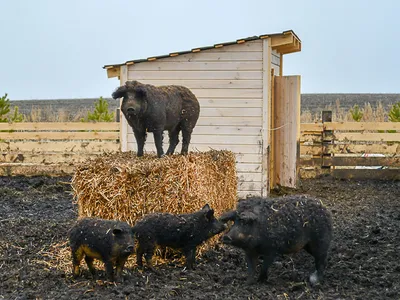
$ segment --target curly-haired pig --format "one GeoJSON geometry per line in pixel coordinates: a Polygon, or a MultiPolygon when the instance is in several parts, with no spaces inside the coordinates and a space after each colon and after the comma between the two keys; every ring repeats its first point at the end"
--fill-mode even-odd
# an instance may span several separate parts
{"type": "Polygon", "coordinates": [[[225,225],[217,220],[214,215],[214,211],[207,203],[202,209],[196,212],[188,214],[181,214],[177,215],[166,213],[156,213],[148,215],[134,225],[133,230],[138,243],[137,252],[137,263],[141,268],[143,264],[142,259],[144,254],[148,268],[152,268],[152,258],[156,245],[182,250],[186,260],[186,268],[192,269],[194,265],[196,252],[196,247],[208,239],[226,229],[225,225]]]}
{"type": "Polygon", "coordinates": [[[222,238],[223,243],[241,248],[245,251],[246,260],[248,268],[248,283],[255,283],[256,267],[259,257],[262,257],[263,261],[258,280],[266,280],[268,269],[278,255],[294,253],[304,249],[314,257],[316,270],[309,278],[311,284],[314,285],[322,280],[324,271],[327,264],[328,251],[332,237],[332,227],[331,214],[323,205],[320,200],[302,195],[293,195],[284,197],[263,199],[258,197],[247,198],[238,202],[236,209],[225,213],[218,219],[222,222],[234,221],[232,227],[222,238]]]}
{"type": "Polygon", "coordinates": [[[155,86],[148,84],[143,84],[137,81],[128,81],[122,86],[118,87],[112,95],[113,99],[122,98],[121,110],[130,126],[132,127],[137,144],[137,156],[143,156],[143,151],[146,138],[148,132],[153,132],[158,158],[164,155],[162,144],[163,138],[163,133],[166,129],[169,134],[169,147],[166,154],[173,154],[179,141],[179,133],[182,132],[182,145],[181,154],[187,154],[192,132],[198,120],[200,111],[200,105],[195,95],[187,88],[183,86],[172,85],[160,86],[155,86]]]}
{"type": "Polygon", "coordinates": [[[104,262],[107,276],[110,281],[114,281],[114,264],[116,268],[117,279],[121,279],[122,271],[128,256],[134,252],[134,235],[131,227],[125,222],[95,218],[84,218],[79,220],[71,229],[69,233],[69,238],[72,255],[73,267],[73,273],[75,277],[79,275],[80,271],[79,265],[84,256],[88,267],[93,276],[95,276],[95,269],[93,265],[93,260],[98,259],[104,262]]]}

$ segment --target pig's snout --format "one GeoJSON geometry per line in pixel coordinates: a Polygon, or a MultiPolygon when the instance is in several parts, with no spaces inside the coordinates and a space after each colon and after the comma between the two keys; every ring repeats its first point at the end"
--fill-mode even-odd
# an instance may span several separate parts
{"type": "Polygon", "coordinates": [[[131,245],[127,246],[127,247],[125,251],[128,253],[133,253],[134,251],[134,245],[131,245]]]}
{"type": "Polygon", "coordinates": [[[128,113],[131,114],[135,114],[135,108],[131,107],[128,107],[127,110],[128,113]]]}

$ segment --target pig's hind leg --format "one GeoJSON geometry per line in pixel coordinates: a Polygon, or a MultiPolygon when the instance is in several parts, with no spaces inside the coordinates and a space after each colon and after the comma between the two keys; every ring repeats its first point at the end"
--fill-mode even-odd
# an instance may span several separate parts
{"type": "Polygon", "coordinates": [[[323,242],[321,243],[314,243],[310,242],[303,248],[314,257],[315,261],[315,265],[316,271],[311,274],[309,279],[311,284],[311,285],[315,285],[319,283],[323,280],[324,271],[326,267],[327,263],[328,251],[329,245],[324,245],[327,244],[323,242]]]}

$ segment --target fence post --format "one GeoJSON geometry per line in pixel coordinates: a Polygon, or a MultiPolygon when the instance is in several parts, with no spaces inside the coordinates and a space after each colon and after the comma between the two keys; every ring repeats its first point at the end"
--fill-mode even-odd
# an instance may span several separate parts
{"type": "Polygon", "coordinates": [[[332,122],[332,111],[322,111],[322,121],[323,125],[322,138],[322,162],[321,169],[328,169],[332,168],[328,165],[328,166],[325,165],[324,160],[325,157],[330,157],[331,155],[326,147],[334,142],[332,140],[331,138],[332,134],[332,130],[327,130],[326,131],[324,122],[332,122]]]}
{"type": "Polygon", "coordinates": [[[116,108],[115,117],[115,121],[119,123],[120,121],[120,108],[116,108]]]}

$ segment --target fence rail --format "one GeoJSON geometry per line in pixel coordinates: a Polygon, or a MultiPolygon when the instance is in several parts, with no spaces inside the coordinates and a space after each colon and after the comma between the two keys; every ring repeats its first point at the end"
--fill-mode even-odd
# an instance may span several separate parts
{"type": "Polygon", "coordinates": [[[55,174],[72,173],[74,169],[74,164],[81,162],[91,157],[107,152],[119,151],[120,147],[120,134],[119,132],[120,124],[116,122],[81,123],[77,122],[60,123],[54,122],[42,122],[40,123],[0,123],[0,174],[5,175],[15,175],[22,174],[26,175],[39,174],[55,174]]]}
{"type": "MultiPolygon", "coordinates": [[[[301,124],[300,149],[300,157],[299,168],[301,177],[313,177],[320,174],[329,173],[336,177],[345,178],[367,178],[400,179],[400,123],[388,122],[354,123],[328,122],[301,124]]],[[[73,173],[74,165],[96,155],[120,150],[120,123],[116,122],[108,123],[81,123],[77,122],[65,123],[0,123],[0,175],[30,174],[54,174],[73,173]]]]}
{"type": "Polygon", "coordinates": [[[322,122],[318,123],[301,124],[300,151],[300,175],[303,177],[313,177],[320,174],[329,173],[335,177],[344,178],[357,178],[361,179],[368,178],[395,179],[400,179],[400,123],[390,122],[322,122]]]}

